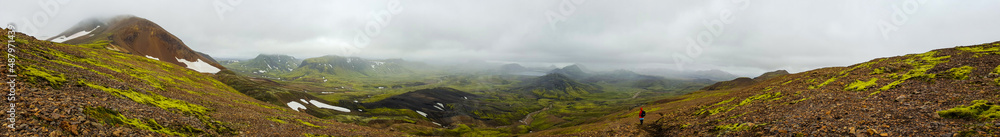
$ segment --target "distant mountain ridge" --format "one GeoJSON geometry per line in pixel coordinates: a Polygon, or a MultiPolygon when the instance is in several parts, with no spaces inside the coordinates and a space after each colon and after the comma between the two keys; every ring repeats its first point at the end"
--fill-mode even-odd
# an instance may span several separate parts
{"type": "Polygon", "coordinates": [[[573,78],[574,79],[578,79],[583,78],[588,76],[587,71],[586,73],[583,66],[578,64],[574,64],[574,65],[567,66],[562,68],[552,70],[550,73],[556,73],[561,74],[567,77],[573,78]]]}
{"type": "Polygon", "coordinates": [[[302,60],[296,58],[291,56],[285,55],[279,55],[259,54],[258,56],[252,59],[243,61],[237,60],[231,60],[221,63],[226,67],[243,74],[252,74],[264,75],[272,73],[281,73],[290,72],[299,67],[302,60]]]}
{"type": "Polygon", "coordinates": [[[749,86],[754,84],[774,78],[790,74],[785,70],[778,70],[776,71],[768,72],[761,75],[757,77],[753,78],[742,77],[734,79],[735,80],[717,82],[717,83],[702,88],[702,90],[720,90],[736,88],[749,86]]]}
{"type": "Polygon", "coordinates": [[[593,93],[602,92],[595,86],[578,82],[560,73],[550,73],[550,74],[537,78],[518,90],[530,93],[541,98],[547,98],[565,100],[574,100],[579,99],[583,96],[593,93]]]}
{"type": "Polygon", "coordinates": [[[362,76],[371,76],[396,73],[404,73],[413,72],[403,66],[404,61],[399,59],[376,60],[372,60],[355,57],[344,57],[331,55],[306,59],[300,64],[299,69],[307,69],[318,70],[321,72],[337,75],[362,76]]]}
{"type": "Polygon", "coordinates": [[[737,78],[738,76],[732,74],[724,71],[715,69],[711,70],[689,71],[681,71],[666,69],[640,69],[634,71],[640,74],[650,75],[663,76],[668,78],[689,79],[709,79],[715,81],[722,81],[731,80],[737,78]]]}

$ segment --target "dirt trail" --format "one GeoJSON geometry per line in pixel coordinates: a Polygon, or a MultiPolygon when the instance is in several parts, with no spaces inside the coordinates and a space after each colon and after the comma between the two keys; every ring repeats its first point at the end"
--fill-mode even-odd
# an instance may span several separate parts
{"type": "Polygon", "coordinates": [[[532,117],[537,114],[543,111],[545,111],[552,107],[551,103],[549,106],[537,111],[530,113],[529,114],[525,116],[525,118],[519,121],[526,125],[530,125],[533,119],[532,117]]]}
{"type": "Polygon", "coordinates": [[[636,92],[632,98],[630,99],[634,99],[643,91],[640,91],[636,92]]]}

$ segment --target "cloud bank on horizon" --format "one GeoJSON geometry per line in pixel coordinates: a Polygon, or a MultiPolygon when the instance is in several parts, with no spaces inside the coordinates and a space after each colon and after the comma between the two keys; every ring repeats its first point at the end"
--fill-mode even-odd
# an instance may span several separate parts
{"type": "Polygon", "coordinates": [[[617,1],[598,0],[508,1],[465,1],[455,0],[433,1],[389,0],[355,1],[337,0],[328,1],[310,0],[296,1],[226,0],[139,1],[119,0],[72,1],[52,0],[4,0],[5,5],[21,5],[0,9],[0,22],[13,23],[21,27],[34,26],[28,34],[44,38],[60,33],[86,18],[131,14],[151,20],[180,38],[193,49],[220,58],[251,58],[259,54],[286,54],[301,58],[329,55],[356,56],[371,58],[397,58],[435,63],[462,63],[470,61],[511,62],[545,67],[554,64],[582,63],[593,69],[639,69],[660,68],[694,70],[719,69],[742,76],[754,76],[767,71],[782,69],[798,72],[824,67],[848,65],[882,57],[924,52],[933,49],[1000,41],[1000,17],[999,1],[980,0],[971,1],[915,0],[887,1],[848,0],[844,1],[754,0],[676,1],[631,0],[617,1]]]}

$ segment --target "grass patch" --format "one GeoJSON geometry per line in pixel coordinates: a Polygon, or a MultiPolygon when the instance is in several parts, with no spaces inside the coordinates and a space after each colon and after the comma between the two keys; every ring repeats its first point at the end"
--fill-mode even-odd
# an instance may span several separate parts
{"type": "Polygon", "coordinates": [[[795,78],[797,79],[790,80],[781,84],[782,85],[786,85],[790,83],[800,79],[801,78],[795,78]]]}
{"type": "Polygon", "coordinates": [[[983,56],[984,55],[996,54],[1000,54],[1000,47],[996,47],[997,44],[992,44],[995,46],[993,47],[980,46],[966,47],[961,47],[955,48],[962,51],[971,52],[976,53],[972,56],[976,58],[983,56]]]}
{"type": "Polygon", "coordinates": [[[268,118],[266,119],[277,123],[285,124],[289,124],[288,123],[280,119],[276,118],[268,118]]]}
{"type": "Polygon", "coordinates": [[[960,47],[956,49],[969,52],[995,52],[1000,51],[1000,47],[990,47],[978,46],[975,46],[971,47],[960,47]]]}
{"type": "Polygon", "coordinates": [[[366,109],[365,111],[369,114],[373,115],[392,116],[406,116],[411,118],[420,119],[428,119],[415,111],[414,110],[404,109],[381,108],[376,108],[374,109],[366,109]]]}
{"type": "Polygon", "coordinates": [[[854,66],[849,69],[844,70],[839,72],[838,75],[834,76],[820,84],[820,85],[813,86],[809,86],[808,89],[814,89],[821,88],[824,86],[834,82],[839,78],[842,78],[847,76],[851,74],[849,73],[860,68],[870,68],[871,65],[874,64],[878,63],[885,60],[886,59],[881,59],[881,60],[864,63],[859,64],[854,66]]]}
{"type": "Polygon", "coordinates": [[[315,125],[311,123],[305,121],[299,120],[301,119],[297,119],[295,120],[302,124],[310,127],[319,128],[323,128],[325,127],[315,125]]]}
{"type": "Polygon", "coordinates": [[[96,41],[86,44],[80,44],[75,46],[77,46],[94,49],[106,49],[105,46],[109,45],[110,41],[106,40],[98,40],[100,41],[96,41]]]}
{"type": "Polygon", "coordinates": [[[124,97],[132,100],[139,103],[151,105],[167,110],[178,112],[185,114],[200,115],[207,114],[208,108],[199,105],[193,104],[188,103],[182,100],[178,100],[158,95],[154,93],[145,94],[129,90],[123,90],[112,88],[108,88],[100,85],[96,85],[91,83],[85,82],[81,80],[79,83],[95,89],[101,90],[119,97],[124,97]]]}
{"type": "Polygon", "coordinates": [[[722,105],[732,101],[732,100],[736,99],[735,97],[728,100],[722,101],[713,105],[704,107],[700,110],[695,112],[694,115],[702,115],[706,114],[710,115],[714,115],[719,113],[731,111],[737,107],[751,104],[757,101],[772,101],[777,100],[782,98],[782,92],[774,92],[772,93],[767,93],[751,96],[746,98],[739,103],[735,104],[721,106],[718,105],[722,105]],[[714,106],[720,106],[713,109],[708,109],[714,106]]]}
{"type": "MultiPolygon", "coordinates": [[[[997,66],[992,73],[996,75],[1000,75],[1000,66],[997,66]]],[[[1000,77],[999,77],[995,79],[994,80],[995,84],[1000,85],[1000,77]]]]}
{"type": "Polygon", "coordinates": [[[894,77],[898,79],[891,83],[880,88],[879,90],[882,91],[888,90],[894,88],[899,84],[901,84],[907,80],[914,78],[932,79],[936,77],[936,74],[928,74],[927,71],[933,68],[938,64],[948,62],[948,60],[946,60],[952,56],[944,56],[934,57],[938,51],[931,51],[926,53],[911,55],[912,57],[906,60],[907,64],[911,65],[913,68],[907,73],[894,77]]]}
{"type": "Polygon", "coordinates": [[[945,72],[943,73],[945,74],[944,76],[948,78],[962,80],[969,78],[968,74],[969,74],[975,69],[974,67],[966,66],[961,66],[963,67],[956,68],[952,68],[945,72]]]}
{"type": "Polygon", "coordinates": [[[721,101],[712,105],[704,107],[700,110],[695,112],[694,114],[697,115],[707,114],[712,115],[716,114],[722,111],[723,110],[725,110],[725,106],[718,107],[714,109],[707,109],[710,108],[713,106],[717,106],[725,104],[732,101],[736,99],[736,97],[734,97],[723,101],[721,101]]]}
{"type": "Polygon", "coordinates": [[[1000,117],[1000,105],[996,105],[986,100],[976,100],[971,102],[971,105],[967,106],[963,105],[950,109],[937,112],[939,116],[946,118],[961,119],[969,119],[988,120],[992,120],[1000,117]]]}
{"type": "Polygon", "coordinates": [[[254,105],[260,107],[271,109],[273,109],[281,111],[287,111],[287,110],[281,107],[280,107],[265,105],[250,101],[237,100],[233,100],[233,102],[241,103],[246,104],[254,105]]]}
{"type": "Polygon", "coordinates": [[[152,119],[145,120],[139,119],[128,118],[116,111],[107,108],[101,107],[92,108],[87,106],[84,113],[93,118],[98,119],[100,123],[114,125],[130,125],[137,128],[141,129],[169,135],[178,136],[187,136],[189,135],[180,132],[195,133],[203,133],[203,131],[189,126],[185,126],[178,128],[173,129],[162,126],[152,119]],[[182,132],[174,131],[176,130],[180,130],[182,132]]]}
{"type": "Polygon", "coordinates": [[[836,77],[831,78],[829,79],[817,86],[814,88],[820,88],[824,86],[837,80],[838,78],[836,77]]]}
{"type": "Polygon", "coordinates": [[[36,66],[29,66],[23,68],[23,74],[30,76],[29,79],[31,81],[35,81],[40,78],[45,80],[48,81],[49,85],[54,88],[58,88],[62,83],[66,81],[65,75],[61,74],[49,74],[52,73],[58,73],[56,72],[50,71],[44,68],[36,68],[36,66]]]}
{"type": "Polygon", "coordinates": [[[867,89],[869,87],[877,85],[876,80],[877,82],[878,78],[873,78],[867,81],[863,81],[857,80],[857,81],[846,86],[844,90],[853,91],[863,91],[867,89]]]}
{"type": "Polygon", "coordinates": [[[748,105],[757,100],[763,100],[779,98],[781,96],[781,92],[775,92],[771,94],[768,94],[768,93],[752,96],[747,98],[740,102],[737,106],[741,106],[748,105]]]}

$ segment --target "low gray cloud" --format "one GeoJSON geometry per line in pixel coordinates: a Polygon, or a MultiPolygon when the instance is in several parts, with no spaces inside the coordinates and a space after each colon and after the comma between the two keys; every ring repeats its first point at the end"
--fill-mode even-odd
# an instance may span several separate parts
{"type": "MultiPolygon", "coordinates": [[[[471,61],[514,62],[543,66],[582,63],[593,69],[677,68],[676,55],[691,58],[681,69],[692,70],[719,69],[743,76],[751,76],[777,69],[799,72],[824,67],[849,65],[882,57],[924,52],[933,49],[1000,41],[1000,26],[994,24],[1000,20],[999,1],[958,1],[924,0],[881,1],[849,0],[845,1],[755,0],[680,1],[627,0],[621,1],[593,0],[561,0],[469,1],[449,0],[427,1],[399,0],[400,11],[373,37],[368,45],[355,45],[354,39],[379,12],[390,10],[389,0],[358,1],[336,0],[271,1],[245,0],[237,4],[224,4],[233,7],[219,16],[216,3],[226,3],[230,0],[133,1],[121,0],[97,0],[93,1],[71,1],[61,4],[45,25],[35,24],[39,29],[30,35],[52,36],[70,27],[79,21],[90,17],[130,14],[152,20],[180,38],[193,49],[207,53],[217,58],[250,58],[260,54],[285,54],[303,58],[331,55],[360,56],[370,58],[399,58],[434,63],[459,63],[471,61]],[[701,33],[713,30],[704,24],[723,18],[727,10],[732,19],[730,23],[721,25],[722,30],[710,37],[712,44],[701,46],[700,54],[687,54],[689,38],[698,38],[701,33]],[[883,35],[879,22],[887,22],[892,29],[883,35]],[[550,25],[552,14],[564,19],[550,25]],[[576,9],[571,12],[559,12],[564,9],[576,9]]],[[[4,5],[21,5],[0,9],[0,22],[23,24],[22,19],[29,19],[54,7],[43,3],[58,0],[3,0],[4,5]]]]}

